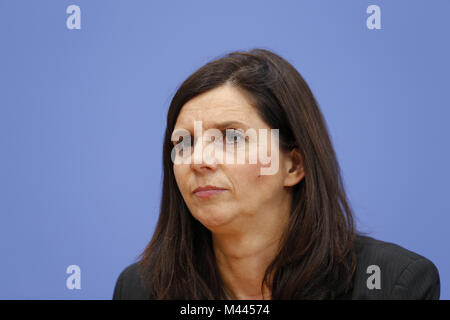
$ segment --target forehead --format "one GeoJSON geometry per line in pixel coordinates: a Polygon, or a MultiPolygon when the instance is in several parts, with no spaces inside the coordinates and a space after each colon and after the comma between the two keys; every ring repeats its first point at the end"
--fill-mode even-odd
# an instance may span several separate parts
{"type": "Polygon", "coordinates": [[[228,122],[237,121],[242,122],[252,128],[263,128],[267,127],[258,114],[256,109],[251,105],[247,96],[240,90],[230,85],[223,85],[223,86],[213,89],[195,97],[187,102],[182,108],[178,116],[175,128],[184,128],[190,130],[194,125],[194,121],[202,121],[203,128],[217,127],[217,124],[228,122]]]}

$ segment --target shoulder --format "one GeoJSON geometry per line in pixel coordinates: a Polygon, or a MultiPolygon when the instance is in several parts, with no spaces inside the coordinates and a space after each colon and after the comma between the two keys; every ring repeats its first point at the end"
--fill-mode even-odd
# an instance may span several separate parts
{"type": "Polygon", "coordinates": [[[393,243],[382,241],[366,236],[359,235],[355,241],[355,249],[357,257],[357,266],[354,278],[353,289],[351,296],[352,299],[439,299],[440,293],[440,280],[438,271],[435,265],[428,259],[418,254],[393,243]]]}
{"type": "Polygon", "coordinates": [[[116,282],[113,295],[113,300],[145,300],[152,299],[152,297],[142,284],[141,279],[138,268],[138,263],[133,263],[125,268],[120,274],[116,282]]]}

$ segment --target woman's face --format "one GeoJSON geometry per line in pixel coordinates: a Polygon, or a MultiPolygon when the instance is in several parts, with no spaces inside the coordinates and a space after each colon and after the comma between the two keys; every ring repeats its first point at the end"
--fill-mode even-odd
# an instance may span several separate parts
{"type": "MultiPolygon", "coordinates": [[[[265,217],[276,215],[279,210],[290,208],[291,194],[290,187],[299,182],[303,176],[297,172],[291,173],[289,169],[296,165],[292,160],[291,154],[279,151],[279,166],[274,174],[266,175],[261,175],[261,167],[270,167],[270,163],[262,164],[259,157],[255,163],[249,163],[249,145],[246,141],[245,164],[234,162],[230,163],[217,161],[203,161],[197,164],[174,164],[173,169],[178,187],[192,215],[211,231],[224,233],[244,228],[257,228],[259,224],[270,222],[265,217]],[[220,192],[207,196],[203,193],[194,193],[194,189],[208,185],[226,189],[220,192]]],[[[178,116],[174,131],[185,129],[189,131],[194,142],[194,121],[201,121],[203,135],[207,129],[214,128],[224,132],[224,145],[230,141],[225,138],[225,129],[239,129],[244,132],[251,128],[255,130],[259,136],[259,129],[271,129],[262,119],[243,93],[238,89],[230,85],[224,85],[197,96],[185,103],[178,116]],[[225,122],[229,123],[224,128],[220,125],[225,122]]],[[[271,155],[276,150],[271,146],[269,134],[267,155],[271,155]]],[[[203,149],[212,142],[203,140],[203,149]]],[[[194,149],[199,147],[198,140],[191,145],[194,149]]]]}

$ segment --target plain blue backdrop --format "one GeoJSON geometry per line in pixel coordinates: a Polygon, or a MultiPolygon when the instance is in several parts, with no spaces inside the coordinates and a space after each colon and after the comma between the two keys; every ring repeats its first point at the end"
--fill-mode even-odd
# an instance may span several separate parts
{"type": "Polygon", "coordinates": [[[450,159],[449,142],[450,92],[450,0],[296,1],[189,0],[177,1],[102,1],[74,0],[34,1],[0,0],[0,299],[110,299],[119,273],[137,257],[150,239],[158,216],[161,191],[161,150],[167,110],[173,93],[185,78],[209,60],[232,50],[260,47],[273,50],[291,62],[305,78],[316,97],[327,122],[341,167],[346,189],[357,219],[358,228],[381,240],[395,242],[432,260],[441,272],[441,299],[450,299],[450,207],[449,203],[450,159]],[[81,267],[81,290],[67,290],[65,269],[72,263],[81,267]],[[381,31],[366,28],[367,7],[373,3],[381,7],[381,31]],[[66,9],[71,3],[81,7],[81,30],[68,30],[66,9]]]}

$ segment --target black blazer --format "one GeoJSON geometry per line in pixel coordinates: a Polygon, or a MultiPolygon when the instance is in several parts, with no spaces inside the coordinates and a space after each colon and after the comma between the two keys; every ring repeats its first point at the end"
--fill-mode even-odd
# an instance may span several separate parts
{"type": "MultiPolygon", "coordinates": [[[[431,261],[422,256],[395,244],[381,241],[365,236],[357,236],[355,243],[357,258],[357,267],[353,281],[353,289],[349,292],[345,293],[337,291],[337,299],[440,299],[440,280],[437,268],[431,261]]],[[[137,272],[137,263],[133,263],[123,270],[117,280],[112,298],[128,300],[155,299],[149,293],[145,291],[140,282],[140,278],[137,272]]]]}

